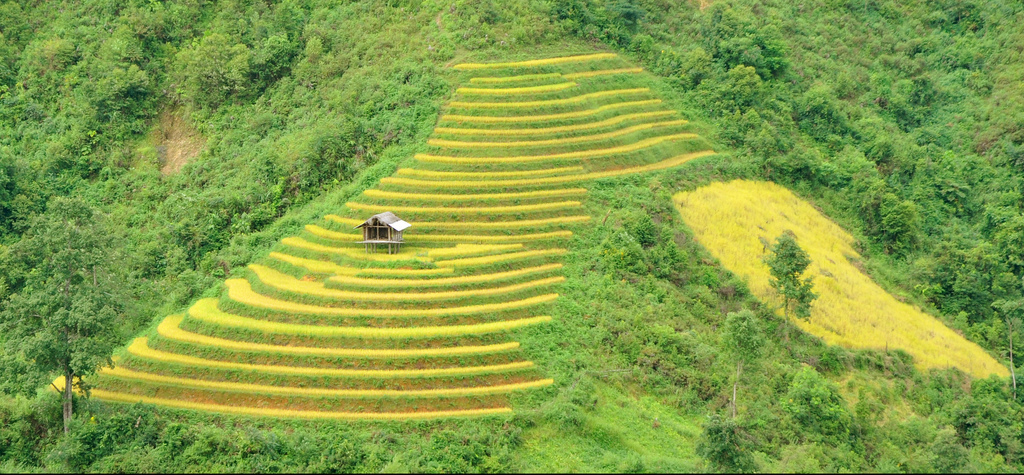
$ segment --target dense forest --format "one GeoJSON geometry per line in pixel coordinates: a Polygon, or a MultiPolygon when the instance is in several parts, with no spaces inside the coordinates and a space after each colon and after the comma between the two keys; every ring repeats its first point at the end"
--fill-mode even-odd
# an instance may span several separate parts
{"type": "Polygon", "coordinates": [[[1024,4],[1006,0],[788,2],[628,0],[246,2],[80,0],[0,2],[0,393],[0,471],[377,471],[486,472],[515,470],[716,471],[1012,471],[1024,469],[1024,400],[1012,378],[973,379],[956,369],[920,371],[905,351],[843,350],[794,329],[709,256],[673,210],[671,194],[731,178],[773,180],[810,201],[857,238],[863,271],[901,300],[925,309],[1007,366],[1024,331],[1024,34],[1024,4]],[[571,244],[566,284],[551,328],[524,330],[523,339],[535,342],[534,359],[557,382],[548,390],[523,396],[508,418],[394,423],[314,423],[222,416],[110,404],[79,397],[69,433],[63,432],[60,396],[48,385],[58,373],[39,368],[29,346],[15,341],[25,308],[47,299],[56,284],[46,279],[47,233],[70,214],[88,223],[103,256],[90,256],[91,276],[73,282],[92,296],[83,313],[116,321],[116,336],[94,343],[98,364],[157,319],[222,290],[222,283],[278,241],[372,185],[421,148],[453,86],[451,63],[614,51],[659,76],[659,94],[695,123],[720,153],[717,159],[648,176],[595,182],[589,214],[605,218],[571,244]],[[747,367],[734,397],[737,358],[747,367]],[[753,342],[736,342],[739,334],[762,336],[753,342]],[[739,356],[733,349],[745,344],[757,349],[739,356]]]}

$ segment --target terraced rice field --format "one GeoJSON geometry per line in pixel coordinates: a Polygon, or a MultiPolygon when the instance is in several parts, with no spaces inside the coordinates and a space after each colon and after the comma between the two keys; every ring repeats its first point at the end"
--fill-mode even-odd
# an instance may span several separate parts
{"type": "Polygon", "coordinates": [[[813,260],[806,274],[812,277],[817,299],[812,303],[810,320],[793,319],[796,325],[828,343],[853,348],[900,348],[914,356],[916,365],[921,369],[955,367],[976,377],[983,378],[993,374],[1003,377],[1009,376],[1009,371],[981,348],[950,329],[934,317],[898,300],[879,286],[850,261],[860,257],[853,248],[854,238],[810,205],[783,187],[771,183],[738,180],[727,183],[715,183],[691,192],[677,194],[674,198],[677,208],[700,242],[728,269],[746,280],[752,292],[763,301],[780,303],[769,283],[770,273],[762,259],[767,251],[764,242],[772,243],[786,230],[793,231],[799,244],[813,260]]]}
{"type": "Polygon", "coordinates": [[[462,84],[440,117],[424,152],[410,158],[408,166],[297,235],[283,239],[269,255],[250,265],[244,276],[227,280],[222,297],[199,300],[186,313],[167,317],[152,334],[136,339],[122,354],[115,369],[102,371],[93,382],[93,397],[116,402],[144,402],[175,408],[258,416],[337,419],[404,419],[490,415],[510,412],[509,394],[552,384],[515,339],[515,329],[549,322],[548,308],[558,297],[563,256],[575,232],[592,219],[582,210],[589,180],[674,167],[713,153],[707,143],[690,131],[688,122],[651,93],[644,73],[613,54],[602,53],[512,63],[460,64],[452,68],[462,84]],[[381,211],[392,211],[413,225],[399,254],[365,253],[356,224],[381,211]]]}

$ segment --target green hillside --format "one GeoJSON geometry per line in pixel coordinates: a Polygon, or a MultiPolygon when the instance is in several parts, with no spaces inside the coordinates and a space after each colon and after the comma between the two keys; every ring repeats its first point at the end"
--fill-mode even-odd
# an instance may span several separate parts
{"type": "Polygon", "coordinates": [[[1008,2],[788,4],[580,0],[571,2],[154,2],[0,3],[0,393],[0,471],[67,471],[1009,471],[1022,469],[1024,416],[1010,371],[1024,313],[1024,197],[1020,175],[1024,161],[1021,6],[1008,2]],[[781,225],[804,246],[822,246],[800,233],[813,213],[846,247],[812,251],[814,285],[841,285],[840,268],[907,320],[925,321],[955,355],[937,355],[914,336],[849,343],[852,330],[828,321],[815,306],[842,303],[820,286],[809,322],[792,315],[746,269],[764,264],[760,256],[730,256],[715,232],[732,232],[732,243],[767,252],[781,225]],[[800,211],[763,199],[758,226],[730,210],[685,205],[685,199],[736,179],[775,183],[795,192],[800,211]],[[367,253],[356,225],[384,210],[410,222],[400,253],[367,253]],[[76,383],[74,414],[65,434],[59,393],[66,378],[76,383]]]}

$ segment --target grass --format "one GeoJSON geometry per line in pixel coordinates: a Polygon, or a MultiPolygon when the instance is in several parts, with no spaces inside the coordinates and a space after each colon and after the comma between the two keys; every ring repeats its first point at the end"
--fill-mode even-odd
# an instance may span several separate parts
{"type": "Polygon", "coordinates": [[[486,274],[477,274],[454,277],[448,277],[429,279],[378,279],[364,278],[336,275],[329,277],[329,282],[350,286],[385,287],[421,287],[455,285],[491,282],[538,273],[545,273],[563,268],[561,263],[553,263],[539,266],[522,268],[509,271],[486,274]]]}
{"type": "Polygon", "coordinates": [[[853,248],[854,238],[809,204],[782,187],[771,183],[737,180],[727,183],[715,183],[691,192],[677,194],[674,198],[678,210],[699,241],[728,269],[746,280],[752,292],[762,300],[779,301],[769,284],[769,270],[760,258],[766,253],[761,238],[773,243],[784,231],[793,231],[798,243],[813,260],[806,275],[813,277],[814,290],[819,296],[813,303],[809,321],[793,320],[797,326],[829,343],[852,348],[900,348],[914,356],[916,365],[921,369],[955,367],[980,379],[994,374],[1005,378],[1010,372],[981,348],[950,329],[934,317],[898,300],[879,286],[850,261],[861,257],[853,248]]]}

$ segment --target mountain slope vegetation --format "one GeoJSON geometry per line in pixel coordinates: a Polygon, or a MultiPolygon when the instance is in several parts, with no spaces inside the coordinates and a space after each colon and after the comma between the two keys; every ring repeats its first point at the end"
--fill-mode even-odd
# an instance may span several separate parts
{"type": "MultiPolygon", "coordinates": [[[[33,296],[34,270],[16,257],[55,197],[72,197],[98,210],[118,250],[94,278],[112,290],[121,345],[141,333],[158,336],[165,315],[180,315],[196,303],[221,298],[223,279],[259,280],[265,293],[311,288],[288,262],[272,269],[270,252],[282,253],[283,238],[325,239],[378,206],[403,206],[434,217],[397,182],[364,194],[391,179],[439,181],[431,165],[410,174],[411,163],[455,166],[468,157],[490,157],[496,174],[502,158],[527,156],[471,144],[496,140],[491,134],[460,135],[456,124],[436,123],[446,101],[473,102],[465,96],[504,84],[467,83],[455,64],[511,62],[595,52],[616,53],[628,61],[614,69],[644,68],[645,85],[673,111],[720,155],[641,175],[593,177],[582,200],[567,196],[474,207],[564,203],[558,210],[501,209],[494,212],[563,213],[589,217],[565,240],[558,299],[549,304],[550,322],[514,331],[522,352],[553,384],[508,396],[512,414],[479,419],[378,422],[293,421],[159,409],[79,398],[71,432],[62,436],[59,397],[7,336],[1,336],[0,470],[130,471],[195,470],[225,471],[780,470],[976,471],[1021,469],[1024,415],[1011,379],[973,378],[956,369],[918,369],[914,357],[898,349],[846,350],[796,330],[709,253],[673,207],[672,195],[735,179],[769,180],[788,187],[850,233],[865,270],[885,291],[935,316],[1008,368],[1024,307],[1024,197],[1020,176],[1024,162],[1021,5],[1011,2],[694,2],[597,0],[494,2],[5,2],[0,5],[0,290],[4,325],[17,323],[6,303],[33,296]],[[166,114],[176,114],[206,140],[199,153],[175,172],[161,173],[166,157],[152,138],[166,114]],[[741,375],[726,332],[741,315],[765,336],[759,357],[744,361],[741,375]]],[[[594,83],[595,78],[550,79],[532,92],[569,97],[567,82],[594,83]]],[[[623,137],[558,130],[553,137],[613,142],[623,137]]],[[[366,276],[353,275],[317,289],[346,291],[366,276]]],[[[574,155],[587,144],[548,143],[538,145],[574,155]]],[[[501,228],[476,222],[477,234],[500,235],[501,228]]],[[[633,129],[632,137],[654,137],[653,129],[633,129]]],[[[545,140],[524,134],[517,142],[545,140]]]]}

